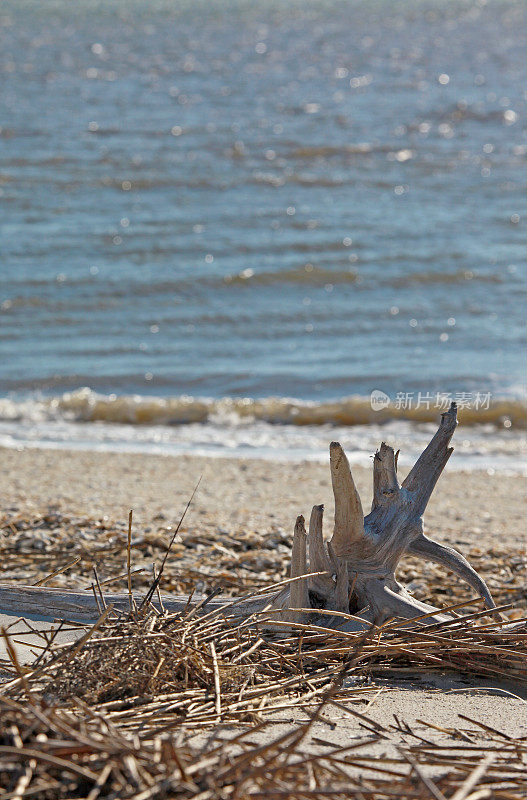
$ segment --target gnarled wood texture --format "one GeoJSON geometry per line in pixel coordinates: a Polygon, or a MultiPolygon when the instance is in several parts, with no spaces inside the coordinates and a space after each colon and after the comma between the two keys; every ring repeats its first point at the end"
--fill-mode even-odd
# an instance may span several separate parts
{"type": "MultiPolygon", "coordinates": [[[[453,403],[442,416],[438,430],[400,486],[397,476],[397,456],[392,447],[382,443],[373,460],[373,501],[370,513],[364,517],[361,501],[353,480],[348,460],[340,444],[335,442],[330,444],[330,467],[335,503],[334,531],[331,541],[325,545],[322,532],[323,506],[315,504],[311,513],[308,537],[302,516],[297,518],[294,532],[290,575],[292,582],[273,596],[247,597],[236,600],[211,599],[206,605],[206,612],[217,610],[240,621],[254,616],[254,621],[272,628],[280,624],[306,622],[350,631],[363,629],[373,622],[380,623],[390,618],[413,619],[428,615],[425,622],[437,622],[448,618],[436,608],[415,599],[396,581],[395,572],[400,559],[407,553],[442,564],[471,586],[483,599],[488,609],[496,607],[485,583],[462,555],[452,548],[435,542],[424,535],[422,517],[434,487],[453,450],[449,445],[457,423],[457,406],[453,403]]],[[[0,586],[0,611],[19,614],[76,620],[93,620],[99,615],[95,598],[85,594],[46,588],[0,586]]],[[[169,612],[182,611],[189,606],[186,597],[165,597],[162,602],[169,612]]],[[[128,594],[105,595],[105,602],[124,612],[129,608],[128,594]]],[[[136,596],[139,605],[143,597],[136,596]]]]}

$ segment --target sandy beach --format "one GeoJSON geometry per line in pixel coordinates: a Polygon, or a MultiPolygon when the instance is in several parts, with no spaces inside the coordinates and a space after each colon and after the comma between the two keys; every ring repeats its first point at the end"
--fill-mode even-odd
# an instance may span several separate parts
{"type": "MultiPolygon", "coordinates": [[[[255,532],[263,538],[279,529],[291,533],[297,514],[309,515],[312,505],[322,503],[326,505],[326,525],[329,532],[333,500],[328,466],[312,462],[288,463],[261,460],[231,459],[182,456],[177,457],[83,451],[24,449],[2,449],[1,457],[0,505],[3,513],[37,513],[52,509],[65,514],[76,514],[125,522],[131,508],[137,525],[151,527],[160,519],[175,524],[200,477],[201,483],[183,528],[188,531],[196,530],[220,540],[224,533],[255,532]]],[[[502,545],[520,548],[526,547],[524,478],[520,476],[452,471],[447,465],[428,506],[425,517],[426,527],[437,539],[467,548],[498,548],[502,545]]],[[[371,470],[353,466],[353,474],[365,510],[369,508],[372,495],[371,470]]]]}
{"type": "MultiPolygon", "coordinates": [[[[3,521],[2,550],[9,583],[31,583],[80,551],[85,561],[50,584],[75,588],[85,585],[93,562],[97,563],[102,579],[117,573],[124,560],[125,524],[129,508],[134,508],[135,564],[145,565],[163,552],[171,527],[177,522],[200,476],[202,481],[181,531],[181,543],[176,546],[164,589],[182,589],[175,576],[182,567],[198,587],[211,586],[207,577],[231,575],[222,582],[227,592],[284,576],[288,562],[291,530],[297,513],[308,515],[313,503],[326,503],[326,533],[332,521],[332,494],[328,467],[318,464],[196,458],[27,449],[3,451],[0,499],[3,521]],[[39,521],[34,533],[35,559],[28,558],[32,542],[7,521],[25,518],[39,521]],[[76,549],[79,530],[85,538],[81,550],[76,549]]],[[[523,572],[516,581],[510,562],[525,564],[526,533],[522,525],[524,506],[521,477],[449,471],[447,466],[424,519],[436,539],[454,544],[471,558],[500,600],[513,596],[525,604],[523,572]]],[[[438,674],[426,679],[387,679],[379,682],[384,688],[371,708],[374,720],[389,725],[395,712],[418,730],[424,730],[416,720],[425,719],[445,727],[456,726],[459,712],[483,720],[513,735],[527,732],[524,691],[511,683],[438,674]]],[[[403,575],[431,586],[449,586],[450,577],[443,571],[415,562],[403,575]]],[[[333,721],[338,723],[330,738],[340,741],[362,733],[351,718],[336,714],[333,721]]],[[[371,475],[367,470],[354,468],[354,476],[366,509],[371,501],[371,475]]],[[[448,594],[435,600],[448,604],[448,594]]],[[[327,735],[327,723],[321,724],[321,729],[327,735]]]]}
{"type": "MultiPolygon", "coordinates": [[[[55,579],[52,585],[73,588],[90,584],[94,565],[103,581],[123,573],[128,512],[133,509],[133,562],[139,573],[133,577],[136,588],[149,584],[153,562],[159,562],[198,481],[199,486],[176,540],[164,576],[164,590],[184,594],[193,590],[208,591],[219,586],[228,595],[263,586],[287,576],[294,523],[299,513],[308,519],[313,504],[325,503],[324,535],[332,533],[333,503],[329,466],[311,462],[292,463],[183,456],[174,457],[69,450],[3,449],[2,456],[0,552],[4,563],[4,581],[31,584],[78,557],[81,561],[55,579]]],[[[447,466],[429,503],[424,519],[426,530],[434,539],[457,547],[487,581],[497,603],[524,603],[527,536],[524,525],[524,477],[450,470],[447,466]]],[[[405,557],[399,566],[399,576],[421,600],[443,605],[467,599],[467,587],[438,566],[405,557]]],[[[373,493],[371,471],[353,466],[353,473],[366,513],[373,493]]]]}

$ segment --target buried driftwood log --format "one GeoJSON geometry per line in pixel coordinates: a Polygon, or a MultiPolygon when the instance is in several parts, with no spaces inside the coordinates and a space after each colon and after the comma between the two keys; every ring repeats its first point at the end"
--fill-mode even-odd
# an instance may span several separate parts
{"type": "MultiPolygon", "coordinates": [[[[326,544],[323,538],[323,505],[314,505],[306,535],[303,516],[298,516],[294,530],[290,576],[292,580],[273,594],[261,592],[232,600],[207,599],[200,601],[205,613],[216,611],[243,621],[253,616],[254,622],[273,628],[294,623],[307,623],[350,631],[360,630],[391,618],[410,619],[422,618],[423,624],[449,619],[438,609],[415,599],[396,581],[395,572],[401,557],[409,554],[441,564],[467,583],[479,594],[488,608],[496,608],[485,582],[460,553],[429,538],[424,534],[422,517],[435,485],[453,450],[449,445],[457,423],[457,406],[453,403],[443,415],[438,430],[403,482],[399,484],[397,476],[397,456],[392,447],[382,443],[373,460],[373,500],[371,512],[364,517],[361,501],[353,481],[348,461],[340,443],[330,444],[330,466],[335,504],[333,536],[326,544]]],[[[85,594],[47,588],[0,585],[0,611],[20,615],[84,621],[96,619],[99,613],[96,598],[85,594]]],[[[129,594],[105,594],[103,602],[123,612],[129,610],[129,594]]],[[[187,597],[165,597],[162,601],[166,611],[171,613],[191,608],[187,597]]],[[[134,594],[135,603],[139,606],[144,596],[134,594]]]]}

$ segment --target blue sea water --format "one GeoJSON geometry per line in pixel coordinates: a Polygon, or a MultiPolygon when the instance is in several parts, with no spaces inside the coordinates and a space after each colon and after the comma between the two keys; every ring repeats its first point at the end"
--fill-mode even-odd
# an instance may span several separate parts
{"type": "Polygon", "coordinates": [[[482,465],[500,453],[508,466],[526,463],[527,152],[527,5],[517,2],[374,1],[238,2],[3,0],[0,13],[0,443],[130,447],[315,456],[335,425],[359,454],[398,417],[394,430],[418,445],[439,413],[438,407],[416,409],[418,394],[492,395],[487,417],[468,406],[464,416],[482,465]],[[369,395],[378,388],[393,400],[382,419],[370,411],[369,395]],[[410,395],[406,415],[394,400],[410,395]]]}

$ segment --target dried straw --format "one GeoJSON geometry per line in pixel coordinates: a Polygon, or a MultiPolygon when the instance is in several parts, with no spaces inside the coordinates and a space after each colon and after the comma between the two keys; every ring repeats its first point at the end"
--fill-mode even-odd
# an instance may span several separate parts
{"type": "MultiPolygon", "coordinates": [[[[10,662],[4,664],[14,679],[0,688],[0,800],[83,798],[87,800],[102,798],[170,798],[254,800],[318,798],[476,800],[483,797],[508,799],[527,797],[527,742],[465,716],[459,729],[441,729],[442,743],[431,741],[416,731],[396,717],[394,726],[381,726],[353,701],[375,701],[380,690],[374,679],[403,673],[422,676],[441,670],[476,677],[513,679],[518,686],[527,684],[527,624],[512,626],[498,622],[476,601],[468,601],[453,596],[450,608],[459,615],[446,622],[423,626],[424,619],[408,627],[392,621],[363,633],[339,633],[314,625],[285,623],[281,635],[265,632],[257,615],[247,624],[237,625],[220,611],[207,611],[207,599],[172,616],[145,602],[141,610],[131,603],[129,615],[117,615],[109,605],[96,623],[73,645],[55,645],[53,630],[36,632],[28,622],[26,632],[16,634],[16,641],[41,636],[40,655],[30,671],[20,665],[13,636],[3,630],[10,662]],[[313,735],[313,726],[330,705],[354,717],[367,736],[343,748],[313,735]],[[302,708],[308,720],[277,735],[272,731],[277,712],[302,708]],[[394,753],[381,759],[373,749],[382,740],[394,753]],[[222,724],[243,723],[227,738],[222,724]],[[193,735],[213,729],[214,736],[196,742],[193,735]]],[[[131,596],[132,518],[129,514],[125,581],[131,596]]],[[[162,573],[170,573],[169,547],[149,589],[150,599],[158,589],[162,573]]],[[[104,585],[95,568],[96,597],[104,610],[104,585]]],[[[109,560],[116,573],[122,573],[122,564],[109,560]]],[[[252,589],[261,594],[262,586],[252,583],[252,589]]],[[[11,519],[10,532],[20,530],[11,519]]],[[[280,579],[274,572],[268,584],[280,579]]]]}

